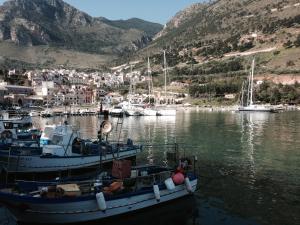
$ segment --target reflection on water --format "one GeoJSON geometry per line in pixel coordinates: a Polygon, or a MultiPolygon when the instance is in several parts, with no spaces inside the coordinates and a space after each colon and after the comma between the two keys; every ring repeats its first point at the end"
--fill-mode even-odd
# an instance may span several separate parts
{"type": "MultiPolygon", "coordinates": [[[[180,199],[176,201],[162,205],[159,207],[154,207],[149,210],[142,210],[137,213],[133,213],[128,215],[121,216],[117,218],[111,219],[105,221],[101,221],[101,225],[121,225],[119,224],[126,225],[192,225],[196,215],[196,210],[195,197],[191,196],[184,199],[180,199]]],[[[84,223],[88,225],[98,224],[100,223],[84,223]]]]}
{"type": "MultiPolygon", "coordinates": [[[[198,156],[199,161],[200,189],[197,194],[203,199],[210,197],[215,197],[225,203],[221,206],[229,212],[241,215],[246,218],[253,218],[258,224],[300,224],[299,214],[300,210],[299,188],[300,184],[300,116],[299,112],[292,112],[275,114],[263,113],[238,113],[183,111],[175,117],[130,117],[124,119],[122,139],[132,138],[136,142],[145,144],[186,143],[180,147],[187,152],[198,156]]],[[[36,119],[37,126],[43,127],[45,123],[62,122],[66,119],[80,130],[83,138],[96,138],[98,128],[100,123],[98,117],[70,117],[72,118],[36,119]]],[[[138,157],[139,161],[154,163],[164,161],[167,147],[160,147],[146,148],[138,157]]],[[[115,130],[110,135],[110,140],[116,140],[117,134],[115,130]]],[[[200,219],[196,224],[211,224],[200,219]]],[[[115,125],[118,119],[114,118],[110,121],[115,125]]],[[[188,224],[190,220],[186,219],[187,223],[182,222],[181,224],[188,224]]]]}
{"type": "Polygon", "coordinates": [[[243,160],[244,164],[248,166],[249,174],[249,185],[254,184],[255,180],[256,167],[255,163],[255,149],[254,142],[255,140],[258,145],[261,144],[258,139],[256,138],[261,136],[263,132],[264,125],[267,121],[271,114],[263,112],[258,112],[252,113],[242,112],[241,114],[240,112],[241,123],[240,121],[241,127],[241,143],[245,143],[242,146],[242,151],[245,152],[245,156],[243,160]]]}

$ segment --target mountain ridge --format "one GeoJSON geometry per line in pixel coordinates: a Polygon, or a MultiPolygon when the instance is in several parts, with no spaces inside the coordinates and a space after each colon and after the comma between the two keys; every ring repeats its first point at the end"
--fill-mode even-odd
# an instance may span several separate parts
{"type": "Polygon", "coordinates": [[[61,0],[10,0],[3,3],[0,7],[0,42],[11,42],[17,45],[30,47],[33,46],[47,45],[51,47],[96,54],[118,55],[134,51],[143,47],[151,41],[153,37],[163,26],[158,24],[136,19],[125,21],[112,21],[107,19],[92,17],[86,13],[79,10],[61,0]]]}
{"type": "Polygon", "coordinates": [[[176,67],[180,73],[184,74],[191,73],[190,69],[181,70],[181,68],[201,67],[201,65],[213,61],[228,61],[232,57],[238,57],[245,60],[244,67],[248,62],[250,57],[254,55],[262,58],[262,63],[258,65],[258,69],[264,71],[280,73],[285,70],[298,71],[296,67],[300,65],[300,61],[296,56],[295,52],[299,51],[300,29],[300,0],[294,0],[274,1],[268,0],[220,0],[208,3],[197,3],[177,13],[155,37],[151,43],[134,55],[134,60],[143,57],[144,62],[148,56],[152,56],[154,63],[161,64],[162,49],[166,50],[170,67],[176,67]],[[285,52],[291,52],[292,58],[286,58],[285,52]],[[279,64],[277,58],[281,58],[281,63],[279,64]],[[288,63],[291,59],[294,63],[288,63]]]}

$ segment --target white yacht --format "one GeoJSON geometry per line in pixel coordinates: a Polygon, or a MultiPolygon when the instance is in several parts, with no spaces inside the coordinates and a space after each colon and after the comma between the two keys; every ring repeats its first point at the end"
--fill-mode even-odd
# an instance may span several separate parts
{"type": "Polygon", "coordinates": [[[150,108],[145,108],[143,111],[144,116],[157,116],[157,110],[150,108]]]}
{"type": "Polygon", "coordinates": [[[247,91],[247,100],[245,104],[244,99],[244,86],[243,84],[242,91],[241,104],[238,108],[238,111],[243,111],[262,112],[274,112],[276,111],[275,108],[269,105],[254,104],[253,99],[254,74],[255,61],[255,57],[252,62],[251,70],[250,74],[248,78],[247,91]]]}
{"type": "Polygon", "coordinates": [[[176,116],[176,110],[174,109],[163,108],[163,109],[158,110],[157,113],[158,116],[176,116]]]}
{"type": "MultiPolygon", "coordinates": [[[[166,105],[164,106],[160,106],[161,110],[160,108],[157,112],[157,115],[162,116],[176,116],[176,109],[171,108],[166,105]]],[[[165,98],[167,98],[167,64],[166,57],[166,53],[164,50],[164,72],[165,88],[165,98]]]]}
{"type": "MultiPolygon", "coordinates": [[[[151,72],[150,61],[149,56],[148,59],[148,90],[149,88],[148,96],[149,106],[151,102],[151,96],[155,96],[153,94],[153,84],[151,72]]],[[[143,111],[144,116],[157,116],[157,110],[153,107],[146,107],[143,111]]]]}
{"type": "Polygon", "coordinates": [[[116,117],[122,117],[124,113],[123,108],[120,106],[115,106],[114,108],[110,110],[110,115],[116,117]]]}

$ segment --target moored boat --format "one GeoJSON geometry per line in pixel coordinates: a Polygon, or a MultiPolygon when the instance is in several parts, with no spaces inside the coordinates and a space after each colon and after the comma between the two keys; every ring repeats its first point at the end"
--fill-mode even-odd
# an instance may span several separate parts
{"type": "Polygon", "coordinates": [[[78,132],[73,131],[72,126],[67,125],[46,126],[40,140],[40,147],[35,144],[30,146],[18,145],[12,145],[9,150],[0,150],[0,163],[6,172],[15,173],[46,173],[51,172],[71,170],[96,166],[99,165],[99,162],[105,163],[110,162],[114,159],[118,159],[134,157],[139,152],[142,150],[142,146],[133,144],[132,140],[128,139],[126,143],[112,143],[103,140],[93,141],[80,139],[78,132]]]}
{"type": "Polygon", "coordinates": [[[253,98],[254,80],[254,72],[255,62],[255,58],[253,58],[252,63],[251,70],[246,87],[247,87],[247,95],[245,96],[247,99],[248,100],[244,101],[244,83],[242,89],[241,104],[238,108],[238,111],[243,112],[241,111],[252,112],[278,112],[278,110],[274,107],[267,105],[258,104],[254,104],[253,98]]]}
{"type": "Polygon", "coordinates": [[[157,116],[157,110],[150,108],[145,108],[143,112],[143,115],[146,116],[157,116]]]}
{"type": "Polygon", "coordinates": [[[144,111],[142,107],[136,106],[132,104],[130,104],[125,107],[123,107],[124,111],[126,116],[140,116],[144,115],[143,112],[144,111]]]}
{"type": "Polygon", "coordinates": [[[96,180],[84,182],[41,184],[33,184],[34,189],[28,189],[28,185],[24,185],[28,190],[23,189],[22,186],[17,184],[13,189],[6,189],[0,190],[0,202],[7,207],[10,212],[14,215],[18,222],[32,224],[58,224],[79,223],[95,221],[100,221],[101,219],[110,218],[150,207],[154,207],[190,195],[196,190],[197,182],[197,178],[193,172],[181,168],[175,171],[163,167],[147,166],[133,168],[129,171],[130,175],[124,178],[106,178],[102,176],[96,180]]]}
{"type": "Polygon", "coordinates": [[[160,116],[176,116],[176,110],[174,109],[163,108],[165,109],[160,109],[157,111],[157,115],[160,116]]]}
{"type": "Polygon", "coordinates": [[[110,115],[114,117],[122,117],[124,113],[124,112],[121,106],[115,106],[114,108],[110,110],[110,115]]]}

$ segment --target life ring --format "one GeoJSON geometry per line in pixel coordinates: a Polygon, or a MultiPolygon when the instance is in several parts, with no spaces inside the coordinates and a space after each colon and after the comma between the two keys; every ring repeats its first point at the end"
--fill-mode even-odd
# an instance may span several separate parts
{"type": "Polygon", "coordinates": [[[13,137],[13,135],[11,131],[6,130],[1,133],[1,138],[6,139],[6,138],[9,139],[13,137]]]}

